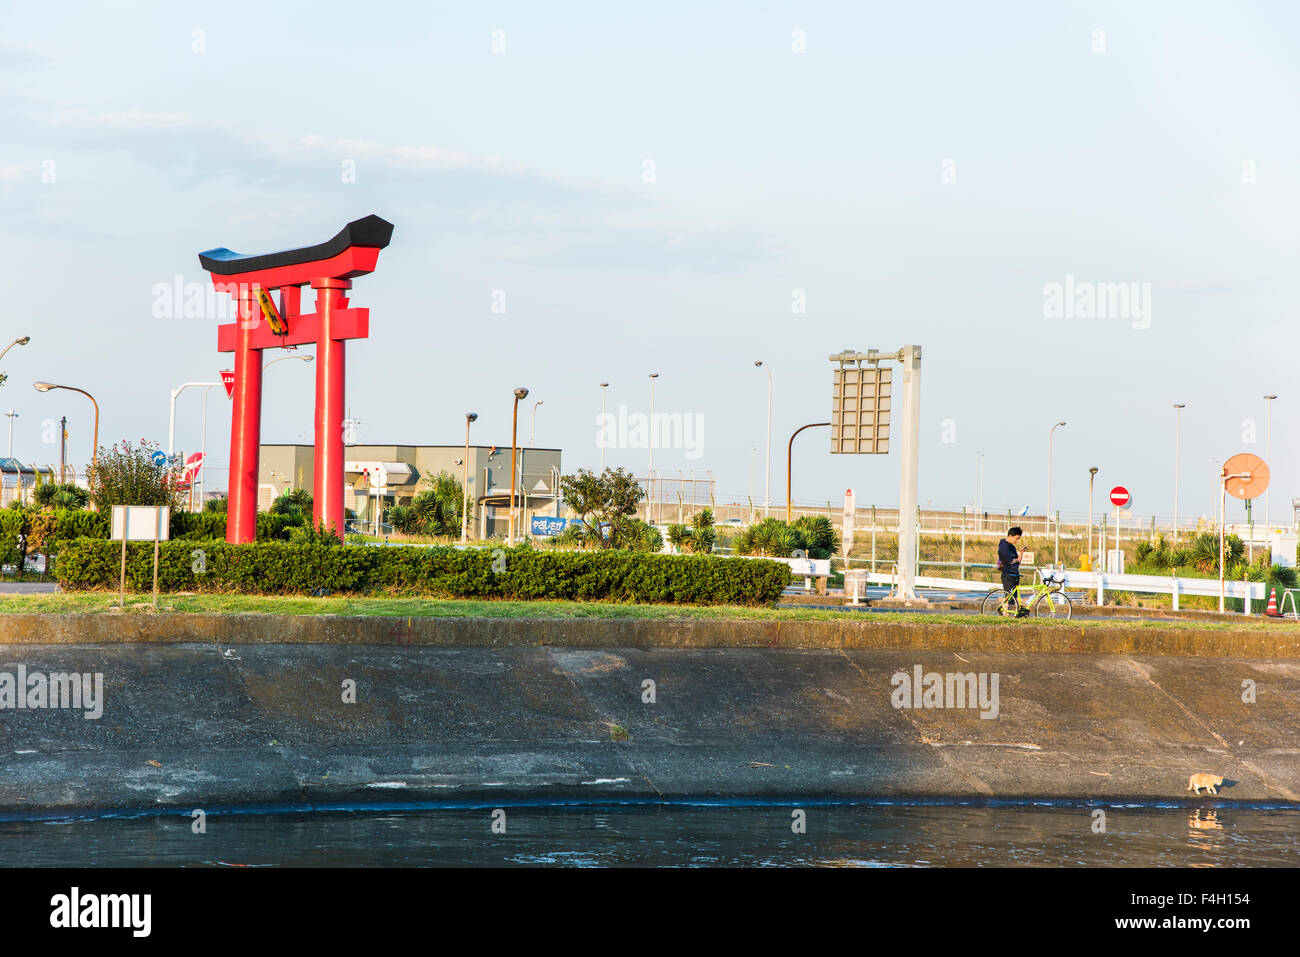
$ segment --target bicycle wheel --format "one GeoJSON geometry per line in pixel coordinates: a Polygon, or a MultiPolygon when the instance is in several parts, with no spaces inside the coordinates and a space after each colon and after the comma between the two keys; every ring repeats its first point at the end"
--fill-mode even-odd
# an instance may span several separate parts
{"type": "Polygon", "coordinates": [[[1004,589],[994,589],[988,593],[981,603],[981,614],[1006,616],[1009,612],[1007,605],[1011,597],[1009,592],[1004,589]]]}
{"type": "Polygon", "coordinates": [[[1035,616],[1041,618],[1052,618],[1067,620],[1071,617],[1072,603],[1066,594],[1061,591],[1054,591],[1044,594],[1035,604],[1035,616]]]}

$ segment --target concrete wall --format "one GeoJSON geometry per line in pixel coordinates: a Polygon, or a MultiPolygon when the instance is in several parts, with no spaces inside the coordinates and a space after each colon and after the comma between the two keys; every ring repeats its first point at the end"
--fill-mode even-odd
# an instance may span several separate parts
{"type": "Polygon", "coordinates": [[[913,635],[839,636],[838,646],[798,647],[833,636],[769,621],[722,629],[715,623],[531,622],[282,619],[269,616],[48,616],[37,631],[5,622],[0,671],[101,673],[104,713],[94,721],[72,710],[0,710],[0,811],[32,814],[71,808],[208,808],[251,803],[484,802],[493,807],[528,800],[721,797],[841,799],[1064,799],[1084,802],[1259,803],[1292,806],[1300,799],[1300,650],[1280,658],[1196,655],[1107,653],[1002,649],[976,629],[949,647],[927,647],[913,635]],[[896,708],[896,676],[919,665],[927,672],[998,675],[997,716],[984,719],[978,709],[896,708]],[[1227,778],[1219,798],[1195,797],[1184,789],[1194,771],[1227,778]],[[290,642],[327,628],[339,644],[264,642],[278,622],[290,642]],[[1254,703],[1242,702],[1243,681],[1258,689],[1254,703]],[[356,684],[355,704],[342,700],[346,681],[356,684]],[[114,632],[123,642],[85,642],[114,632]]]}

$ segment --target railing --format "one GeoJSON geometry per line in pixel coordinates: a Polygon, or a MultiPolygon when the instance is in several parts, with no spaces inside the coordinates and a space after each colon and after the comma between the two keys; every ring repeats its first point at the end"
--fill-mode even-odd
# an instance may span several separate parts
{"type": "MultiPolygon", "coordinates": [[[[1105,590],[1172,595],[1173,610],[1179,610],[1179,595],[1220,596],[1219,579],[1186,578],[1094,572],[1083,572],[1045,566],[1061,582],[1063,588],[1096,592],[1098,605],[1104,604],[1105,590]]],[[[896,588],[896,564],[890,573],[845,569],[845,595],[852,589],[852,604],[858,604],[860,596],[860,584],[891,584],[891,596],[896,588]]],[[[927,576],[916,576],[915,586],[956,591],[986,592],[999,585],[991,582],[979,582],[968,579],[950,579],[927,576]]],[[[1252,601],[1265,599],[1264,582],[1223,581],[1223,597],[1244,600],[1244,614],[1251,614],[1252,601]]],[[[1300,593],[1300,589],[1288,589],[1282,601],[1285,607],[1287,595],[1291,595],[1292,617],[1300,617],[1293,592],[1300,593]]],[[[1035,574],[1041,576],[1043,568],[1035,567],[1035,574]]]]}

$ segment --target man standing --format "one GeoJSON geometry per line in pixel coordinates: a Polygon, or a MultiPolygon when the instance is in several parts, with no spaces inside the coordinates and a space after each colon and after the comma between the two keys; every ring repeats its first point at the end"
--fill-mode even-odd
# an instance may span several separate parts
{"type": "Polygon", "coordinates": [[[1020,604],[1015,590],[1020,583],[1020,562],[1024,551],[1017,548],[1022,536],[1022,529],[1018,526],[1014,526],[1009,529],[1006,537],[998,542],[998,566],[1001,576],[1002,586],[1011,596],[1008,606],[1016,609],[1016,617],[1026,617],[1028,613],[1020,604]]]}

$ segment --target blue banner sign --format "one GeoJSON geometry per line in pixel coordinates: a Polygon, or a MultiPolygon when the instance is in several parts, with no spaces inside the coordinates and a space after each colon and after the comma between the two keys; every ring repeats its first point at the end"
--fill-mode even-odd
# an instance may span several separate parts
{"type": "Polygon", "coordinates": [[[568,525],[568,520],[564,518],[541,516],[534,516],[531,520],[531,533],[534,536],[547,537],[562,534],[568,525]]]}

